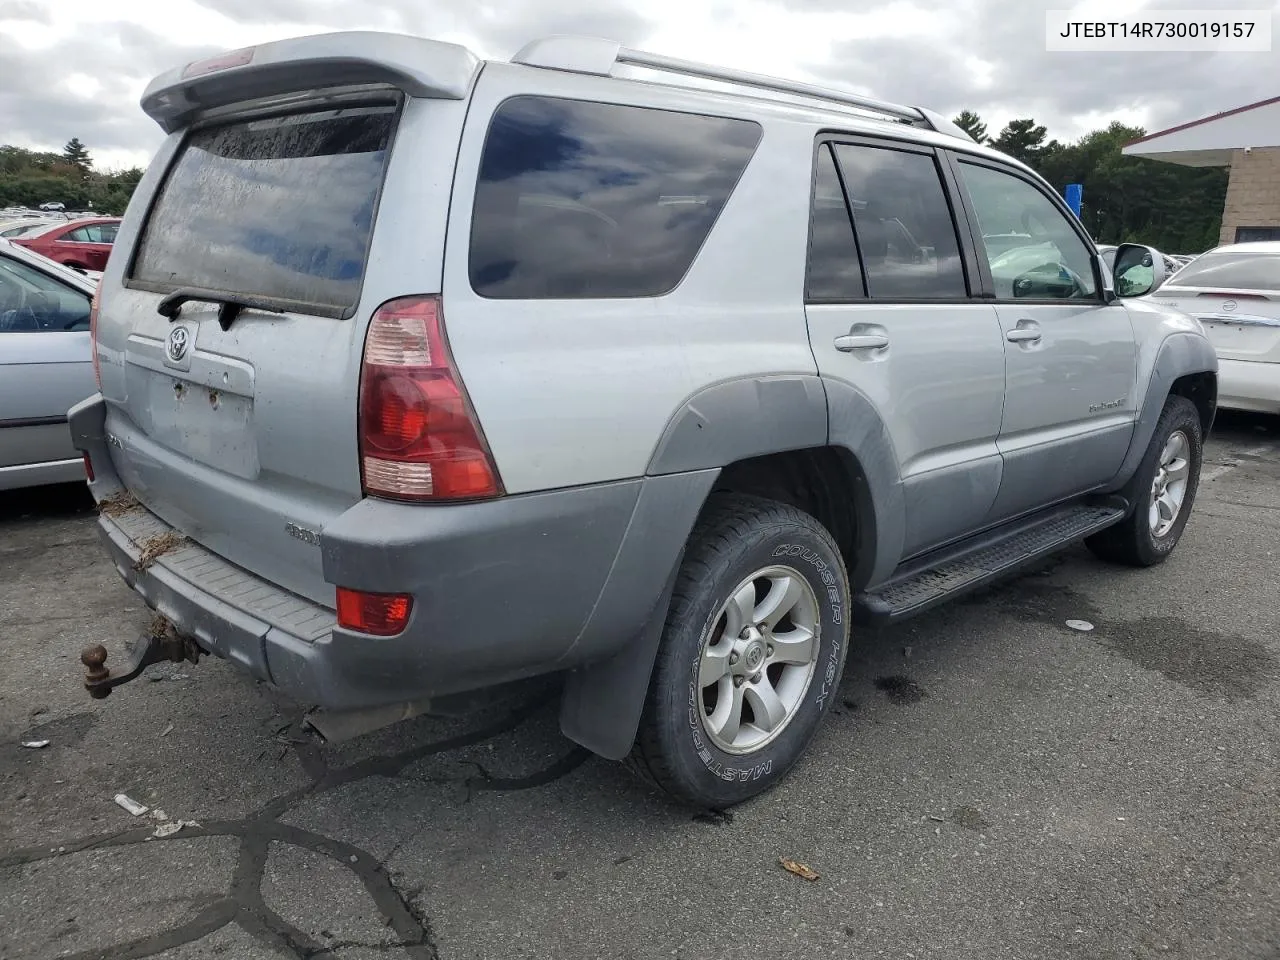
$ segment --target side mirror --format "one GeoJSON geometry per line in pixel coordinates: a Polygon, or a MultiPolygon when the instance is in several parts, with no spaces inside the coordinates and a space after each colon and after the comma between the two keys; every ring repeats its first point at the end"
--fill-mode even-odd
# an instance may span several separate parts
{"type": "Polygon", "coordinates": [[[1166,278],[1167,272],[1163,256],[1153,248],[1143,245],[1125,243],[1119,246],[1115,253],[1113,273],[1115,293],[1120,297],[1136,297],[1148,294],[1160,287],[1166,278]]]}

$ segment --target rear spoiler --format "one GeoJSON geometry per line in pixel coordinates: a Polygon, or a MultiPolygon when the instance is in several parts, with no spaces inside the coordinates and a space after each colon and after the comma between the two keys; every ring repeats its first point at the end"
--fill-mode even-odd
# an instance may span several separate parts
{"type": "Polygon", "coordinates": [[[411,96],[440,99],[465,100],[479,69],[480,60],[462,45],[375,31],[352,31],[293,38],[230,51],[168,71],[151,81],[141,99],[141,107],[167,134],[183,128],[200,114],[230,104],[321,89],[366,84],[389,84],[411,96]]]}

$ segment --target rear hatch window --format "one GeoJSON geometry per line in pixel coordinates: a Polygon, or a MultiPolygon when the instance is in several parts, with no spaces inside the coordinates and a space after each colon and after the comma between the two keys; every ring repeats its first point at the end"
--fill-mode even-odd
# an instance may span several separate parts
{"type": "Polygon", "coordinates": [[[1169,282],[1169,286],[1255,290],[1273,292],[1280,292],[1280,256],[1261,254],[1243,254],[1220,253],[1204,255],[1182,269],[1169,282]]]}
{"type": "Polygon", "coordinates": [[[196,129],[187,137],[152,208],[137,249],[129,285],[164,294],[180,288],[258,296],[290,311],[335,317],[350,316],[358,302],[374,220],[398,110],[395,104],[376,104],[242,120],[196,129]]]}

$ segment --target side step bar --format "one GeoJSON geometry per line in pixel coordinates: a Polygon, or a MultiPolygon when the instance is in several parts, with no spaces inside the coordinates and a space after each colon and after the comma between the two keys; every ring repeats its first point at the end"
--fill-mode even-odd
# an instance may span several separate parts
{"type": "Polygon", "coordinates": [[[1003,576],[1121,521],[1127,512],[1125,506],[1109,503],[1105,505],[1077,505],[1059,509],[1024,520],[1011,527],[1001,528],[904,565],[889,581],[872,591],[860,594],[854,600],[854,615],[860,622],[874,624],[894,622],[916,615],[956,596],[976,590],[1003,576]]]}

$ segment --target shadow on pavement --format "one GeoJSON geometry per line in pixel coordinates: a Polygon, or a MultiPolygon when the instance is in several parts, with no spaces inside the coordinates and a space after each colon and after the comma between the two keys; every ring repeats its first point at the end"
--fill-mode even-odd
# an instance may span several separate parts
{"type": "Polygon", "coordinates": [[[62,519],[91,514],[94,506],[92,497],[86,484],[82,482],[19,489],[0,493],[0,526],[16,521],[50,519],[62,519]]]}

